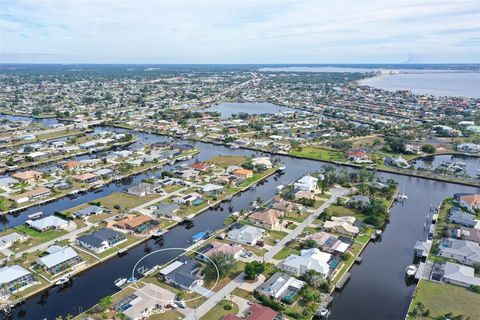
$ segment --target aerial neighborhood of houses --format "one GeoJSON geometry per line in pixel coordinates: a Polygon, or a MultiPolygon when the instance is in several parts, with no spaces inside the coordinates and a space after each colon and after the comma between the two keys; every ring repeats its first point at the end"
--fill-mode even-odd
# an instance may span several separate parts
{"type": "Polygon", "coordinates": [[[62,317],[82,320],[103,319],[270,320],[328,318],[332,310],[332,301],[356,274],[363,259],[376,259],[362,254],[367,247],[381,253],[374,263],[376,271],[392,258],[390,274],[381,276],[408,289],[398,291],[408,319],[459,319],[480,316],[469,304],[462,315],[444,313],[443,302],[450,308],[457,302],[444,301],[435,294],[471,301],[478,300],[480,289],[480,206],[478,157],[480,153],[479,99],[412,94],[408,91],[386,91],[363,85],[360,80],[377,75],[384,71],[342,73],[274,72],[242,66],[220,71],[220,67],[151,68],[146,66],[128,68],[108,66],[88,69],[58,66],[49,76],[29,75],[13,68],[0,76],[0,212],[5,218],[0,220],[0,303],[7,314],[21,315],[26,319],[62,317]],[[398,238],[393,247],[385,235],[395,223],[398,238]],[[406,252],[412,252],[412,263],[404,266],[406,252]],[[76,299],[64,299],[63,292],[76,295],[76,299]],[[101,288],[102,297],[87,294],[101,288]],[[413,295],[409,284],[418,283],[413,295]],[[47,311],[48,316],[33,313],[47,311]],[[408,311],[406,302],[413,299],[408,311]],[[94,278],[96,283],[82,282],[94,278]]]}

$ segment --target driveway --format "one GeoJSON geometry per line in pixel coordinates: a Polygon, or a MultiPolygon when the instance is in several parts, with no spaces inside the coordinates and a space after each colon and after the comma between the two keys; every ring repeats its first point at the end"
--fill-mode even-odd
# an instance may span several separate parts
{"type": "Polygon", "coordinates": [[[202,286],[196,285],[198,286],[193,287],[192,290],[193,291],[203,296],[208,298],[212,296],[215,293],[202,286]]]}

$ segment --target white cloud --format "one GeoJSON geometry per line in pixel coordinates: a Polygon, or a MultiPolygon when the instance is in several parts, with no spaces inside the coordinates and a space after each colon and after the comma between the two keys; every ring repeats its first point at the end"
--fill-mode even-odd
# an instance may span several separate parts
{"type": "Polygon", "coordinates": [[[412,60],[416,62],[480,62],[478,39],[480,35],[480,2],[464,0],[447,1],[427,0],[374,1],[364,0],[309,1],[253,0],[168,1],[162,0],[19,0],[0,0],[0,51],[3,62],[21,62],[37,53],[36,62],[163,63],[348,63],[403,62],[412,60]]]}

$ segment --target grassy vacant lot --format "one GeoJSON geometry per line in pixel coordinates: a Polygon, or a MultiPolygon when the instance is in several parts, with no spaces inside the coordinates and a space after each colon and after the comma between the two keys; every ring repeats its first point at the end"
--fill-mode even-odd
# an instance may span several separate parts
{"type": "Polygon", "coordinates": [[[235,165],[237,166],[247,161],[247,157],[243,156],[221,156],[221,155],[213,158],[207,161],[208,163],[212,163],[216,166],[225,168],[229,166],[233,166],[235,165]]]}
{"type": "Polygon", "coordinates": [[[237,314],[239,310],[238,305],[228,300],[222,300],[217,304],[202,317],[199,319],[204,320],[218,320],[222,319],[225,315],[230,314],[237,314]],[[224,308],[227,306],[231,306],[231,309],[227,310],[224,308]]]}
{"type": "Polygon", "coordinates": [[[19,252],[46,242],[60,237],[67,234],[67,231],[63,230],[51,230],[43,232],[37,231],[26,226],[21,225],[14,228],[19,232],[28,236],[30,239],[22,243],[18,243],[11,247],[12,251],[19,252]]]}
{"type": "Polygon", "coordinates": [[[130,209],[134,208],[154,199],[161,197],[159,194],[155,194],[147,195],[143,197],[136,196],[121,192],[122,193],[113,193],[108,196],[99,199],[96,201],[100,202],[100,205],[108,208],[115,212],[115,211],[119,211],[114,208],[115,205],[119,205],[121,210],[130,209]]]}
{"type": "Polygon", "coordinates": [[[148,320],[175,320],[182,319],[184,318],[183,314],[176,310],[171,309],[163,313],[157,314],[156,314],[149,316],[148,320]]]}
{"type": "Polygon", "coordinates": [[[275,241],[283,239],[287,234],[287,233],[283,231],[273,230],[267,230],[267,233],[264,239],[265,244],[271,245],[275,245],[276,244],[275,241]]]}
{"type": "Polygon", "coordinates": [[[327,213],[333,216],[353,216],[358,219],[362,221],[366,220],[366,216],[362,214],[358,211],[354,209],[343,206],[335,205],[330,205],[326,210],[327,213]]]}
{"type": "MultiPolygon", "coordinates": [[[[480,295],[469,291],[465,288],[458,286],[447,284],[438,283],[426,280],[421,280],[417,287],[413,301],[412,306],[419,302],[423,303],[426,308],[430,310],[430,317],[433,317],[452,312],[454,316],[461,314],[466,318],[475,319],[480,319],[480,295]]],[[[415,319],[428,319],[430,318],[415,317],[415,319]]],[[[414,317],[408,317],[412,319],[414,317]]]]}
{"type": "Polygon", "coordinates": [[[337,161],[345,161],[347,160],[343,152],[337,150],[324,148],[322,147],[309,146],[305,147],[302,147],[291,150],[290,154],[296,156],[312,159],[318,160],[337,161]]]}
{"type": "Polygon", "coordinates": [[[278,252],[273,258],[277,260],[281,260],[286,258],[292,254],[300,255],[300,249],[295,247],[289,246],[287,247],[285,247],[278,252]]]}

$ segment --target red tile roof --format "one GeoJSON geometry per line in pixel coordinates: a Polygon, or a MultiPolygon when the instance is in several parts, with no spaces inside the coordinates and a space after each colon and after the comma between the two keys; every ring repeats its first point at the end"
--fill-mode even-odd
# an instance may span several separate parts
{"type": "Polygon", "coordinates": [[[276,317],[278,313],[272,309],[259,304],[253,304],[251,307],[250,311],[250,315],[245,319],[249,320],[272,320],[276,317]]]}

